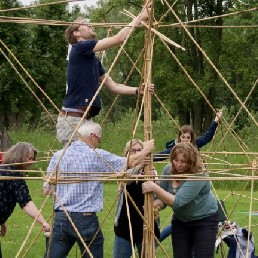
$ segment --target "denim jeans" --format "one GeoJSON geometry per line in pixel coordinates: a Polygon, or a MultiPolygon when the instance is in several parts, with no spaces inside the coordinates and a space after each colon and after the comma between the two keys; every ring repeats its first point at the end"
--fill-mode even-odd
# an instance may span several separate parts
{"type": "Polygon", "coordinates": [[[159,241],[161,242],[167,238],[169,236],[171,236],[172,230],[172,225],[170,224],[171,225],[167,225],[160,233],[160,237],[159,241]]]}
{"type": "MultiPolygon", "coordinates": [[[[55,215],[53,229],[52,240],[50,236],[49,247],[49,252],[47,249],[47,255],[44,257],[57,258],[62,258],[66,257],[76,241],[79,246],[82,254],[84,252],[83,258],[88,258],[89,256],[83,245],[64,212],[60,211],[61,212],[55,212],[55,215]]],[[[103,235],[101,230],[98,231],[99,227],[98,217],[95,215],[89,215],[84,213],[68,212],[74,224],[94,258],[103,258],[103,250],[104,240],[103,235]],[[95,234],[98,230],[97,236],[94,238],[95,234]],[[91,243],[92,239],[94,241],[91,243]]]]}
{"type": "MultiPolygon", "coordinates": [[[[113,251],[113,258],[130,258],[132,255],[132,250],[131,241],[128,240],[117,236],[115,236],[113,251]]],[[[141,241],[136,243],[135,244],[138,250],[139,257],[141,257],[141,253],[142,243],[141,241]]]]}
{"type": "Polygon", "coordinates": [[[216,237],[218,229],[218,211],[214,214],[206,218],[199,220],[187,222],[183,222],[174,217],[172,221],[172,240],[173,252],[174,258],[193,258],[193,249],[194,251],[194,258],[214,258],[215,245],[216,237]]]}

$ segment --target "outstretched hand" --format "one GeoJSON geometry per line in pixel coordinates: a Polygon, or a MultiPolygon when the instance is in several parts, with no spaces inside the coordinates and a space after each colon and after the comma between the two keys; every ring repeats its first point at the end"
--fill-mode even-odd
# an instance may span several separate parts
{"type": "Polygon", "coordinates": [[[216,116],[214,120],[217,124],[221,119],[222,115],[222,109],[221,109],[216,112],[216,116]]]}

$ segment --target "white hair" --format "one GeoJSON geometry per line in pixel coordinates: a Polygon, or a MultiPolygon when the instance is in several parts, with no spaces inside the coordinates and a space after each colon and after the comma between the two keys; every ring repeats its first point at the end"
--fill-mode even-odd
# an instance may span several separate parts
{"type": "Polygon", "coordinates": [[[102,129],[100,125],[97,123],[90,121],[90,122],[88,121],[83,124],[83,125],[79,127],[78,132],[81,137],[87,137],[91,135],[92,134],[96,134],[100,139],[102,134],[102,129]]]}

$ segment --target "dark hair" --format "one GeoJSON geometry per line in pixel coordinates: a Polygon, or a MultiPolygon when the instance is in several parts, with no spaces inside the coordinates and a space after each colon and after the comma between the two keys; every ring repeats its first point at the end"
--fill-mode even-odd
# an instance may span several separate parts
{"type": "Polygon", "coordinates": [[[175,146],[172,150],[170,156],[170,161],[172,165],[171,174],[178,174],[176,170],[173,166],[173,161],[178,155],[179,154],[183,154],[183,155],[188,166],[186,170],[181,174],[195,174],[201,172],[201,168],[202,168],[201,164],[201,159],[198,151],[196,147],[193,146],[193,144],[187,142],[183,142],[175,145],[175,146]]]}
{"type": "Polygon", "coordinates": [[[189,133],[191,136],[191,141],[190,141],[196,148],[196,137],[194,132],[191,126],[189,125],[183,125],[178,132],[178,136],[177,141],[179,143],[181,142],[180,137],[182,134],[189,133]]]}
{"type": "Polygon", "coordinates": [[[26,162],[29,156],[29,154],[32,150],[34,153],[34,161],[37,153],[37,149],[31,144],[27,142],[20,142],[8,149],[4,155],[3,162],[3,164],[9,164],[15,167],[22,167],[23,164],[22,163],[26,162]]]}

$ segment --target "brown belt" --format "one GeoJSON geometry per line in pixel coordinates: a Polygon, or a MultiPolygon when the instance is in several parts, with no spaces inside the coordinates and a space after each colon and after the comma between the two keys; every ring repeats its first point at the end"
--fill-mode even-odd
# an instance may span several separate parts
{"type": "MultiPolygon", "coordinates": [[[[94,216],[97,214],[94,212],[66,212],[69,214],[78,214],[79,213],[83,215],[84,216],[94,216]]],[[[65,212],[62,210],[55,210],[55,212],[65,212]]]]}
{"type": "Polygon", "coordinates": [[[97,214],[94,212],[83,212],[83,214],[82,212],[83,216],[94,216],[97,214]]]}
{"type": "Polygon", "coordinates": [[[85,114],[84,113],[72,111],[65,111],[61,109],[61,113],[66,116],[81,117],[85,114]]]}

